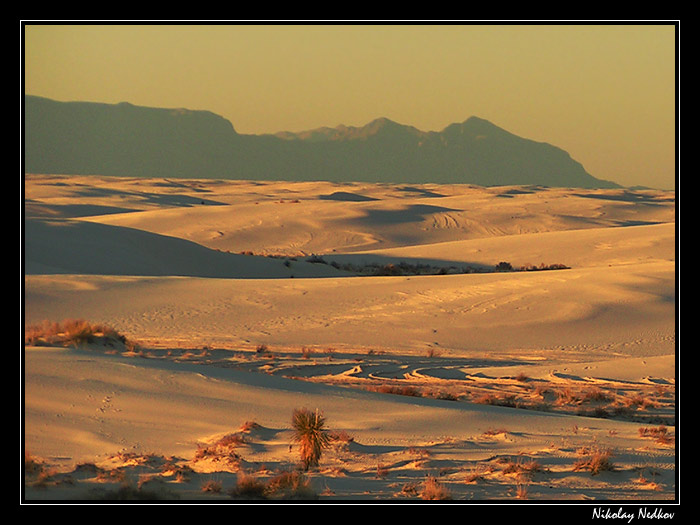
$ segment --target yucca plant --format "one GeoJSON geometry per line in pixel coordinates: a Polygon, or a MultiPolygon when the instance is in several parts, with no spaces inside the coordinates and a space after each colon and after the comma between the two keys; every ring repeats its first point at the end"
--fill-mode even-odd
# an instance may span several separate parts
{"type": "Polygon", "coordinates": [[[328,447],[330,440],[328,433],[325,427],[325,419],[317,410],[313,412],[307,409],[297,409],[293,411],[292,426],[294,431],[293,438],[299,445],[299,450],[303,469],[307,470],[312,467],[318,466],[321,455],[324,448],[328,447]]]}

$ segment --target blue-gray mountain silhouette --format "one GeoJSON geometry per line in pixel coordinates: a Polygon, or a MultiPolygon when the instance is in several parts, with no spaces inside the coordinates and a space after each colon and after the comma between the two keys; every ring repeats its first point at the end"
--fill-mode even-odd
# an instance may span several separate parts
{"type": "Polygon", "coordinates": [[[406,183],[465,183],[481,185],[541,185],[557,187],[598,188],[620,187],[615,183],[595,178],[565,151],[552,145],[519,137],[477,116],[448,126],[440,132],[425,132],[381,117],[362,127],[339,126],[294,133],[288,132],[266,135],[240,135],[229,121],[209,111],[140,107],[128,103],[108,104],[85,102],[62,102],[29,95],[24,97],[25,141],[25,173],[88,174],[145,177],[173,177],[295,181],[310,180],[406,183]]]}

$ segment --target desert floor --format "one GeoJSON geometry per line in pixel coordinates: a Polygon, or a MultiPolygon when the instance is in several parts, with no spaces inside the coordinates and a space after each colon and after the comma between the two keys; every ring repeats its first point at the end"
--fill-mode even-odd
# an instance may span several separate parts
{"type": "Polygon", "coordinates": [[[301,500],[406,502],[425,501],[674,502],[678,487],[676,428],[677,304],[675,193],[649,190],[589,190],[531,187],[302,183],[26,175],[24,180],[22,422],[25,468],[21,497],[26,501],[107,501],[121,497],[208,502],[301,500]],[[292,413],[301,407],[323,414],[331,438],[318,466],[300,474],[298,449],[292,438],[292,413]],[[129,341],[96,335],[80,346],[39,337],[35,327],[72,318],[108,325],[129,341]]]}

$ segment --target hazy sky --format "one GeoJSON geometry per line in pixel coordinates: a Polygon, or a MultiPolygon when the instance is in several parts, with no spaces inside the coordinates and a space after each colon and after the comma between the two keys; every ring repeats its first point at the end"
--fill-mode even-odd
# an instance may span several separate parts
{"type": "Polygon", "coordinates": [[[675,187],[676,79],[676,28],[673,24],[479,25],[462,24],[324,25],[182,25],[29,25],[25,29],[25,93],[63,101],[130,102],[136,105],[210,110],[230,120],[239,133],[252,134],[293,131],[343,124],[361,126],[380,116],[426,131],[437,130],[476,115],[525,138],[547,142],[565,149],[594,176],[626,185],[643,185],[671,189],[675,187]]]}

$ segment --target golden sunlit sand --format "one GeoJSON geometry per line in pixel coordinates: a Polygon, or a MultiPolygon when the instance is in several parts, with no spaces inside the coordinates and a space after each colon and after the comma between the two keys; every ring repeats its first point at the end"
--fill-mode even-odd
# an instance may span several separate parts
{"type": "Polygon", "coordinates": [[[104,177],[29,175],[25,176],[24,401],[25,493],[26,500],[99,500],[135,498],[223,501],[284,499],[413,501],[425,499],[563,501],[604,500],[647,501],[676,498],[676,218],[675,192],[631,189],[589,190],[520,186],[350,184],[108,178],[104,177]],[[293,439],[292,413],[302,407],[323,415],[330,440],[317,466],[300,472],[299,446],[293,439]],[[66,343],[47,325],[71,319],[108,327],[66,343]]]}

